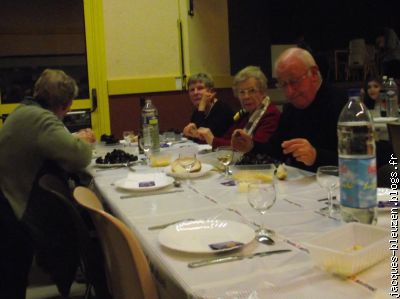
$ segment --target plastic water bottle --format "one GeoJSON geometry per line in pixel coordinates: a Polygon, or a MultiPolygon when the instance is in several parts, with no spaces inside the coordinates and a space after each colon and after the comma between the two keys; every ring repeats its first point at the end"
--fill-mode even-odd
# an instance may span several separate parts
{"type": "Polygon", "coordinates": [[[158,112],[156,108],[152,103],[151,99],[147,98],[144,106],[142,110],[142,136],[144,145],[151,144],[151,148],[152,152],[156,152],[160,151],[159,130],[158,116],[158,112]]]}
{"type": "Polygon", "coordinates": [[[387,115],[387,98],[386,100],[387,94],[387,89],[388,81],[387,76],[383,76],[382,79],[382,81],[380,93],[380,114],[382,117],[386,117],[387,115]]]}
{"type": "Polygon", "coordinates": [[[387,105],[387,116],[390,117],[398,117],[398,88],[393,78],[389,78],[387,85],[386,95],[387,105]]]}
{"type": "Polygon", "coordinates": [[[338,134],[339,167],[340,187],[340,195],[341,213],[342,219],[346,222],[359,222],[371,224],[376,222],[377,188],[375,147],[373,122],[369,111],[361,101],[359,89],[351,89],[348,93],[349,99],[347,103],[340,114],[337,128],[338,134]]]}

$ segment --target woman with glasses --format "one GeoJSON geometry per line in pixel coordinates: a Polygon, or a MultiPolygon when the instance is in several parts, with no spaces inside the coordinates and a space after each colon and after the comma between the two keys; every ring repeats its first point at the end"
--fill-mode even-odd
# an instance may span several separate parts
{"type": "Polygon", "coordinates": [[[188,81],[188,87],[189,97],[192,103],[195,108],[192,114],[190,122],[183,128],[183,135],[189,138],[196,142],[202,143],[196,130],[201,127],[207,127],[216,136],[223,136],[223,135],[231,125],[233,121],[233,112],[229,106],[216,98],[216,93],[214,90],[214,81],[210,75],[203,73],[198,73],[191,76],[188,81]]]}
{"type": "Polygon", "coordinates": [[[267,79],[259,67],[253,66],[248,66],[237,73],[234,78],[233,85],[233,90],[234,94],[240,101],[242,109],[234,115],[234,123],[222,137],[217,137],[208,128],[198,128],[199,137],[215,148],[226,145],[231,145],[231,139],[233,132],[237,129],[242,129],[250,135],[255,142],[266,143],[277,127],[279,122],[280,112],[275,105],[271,103],[267,93],[267,79]]]}

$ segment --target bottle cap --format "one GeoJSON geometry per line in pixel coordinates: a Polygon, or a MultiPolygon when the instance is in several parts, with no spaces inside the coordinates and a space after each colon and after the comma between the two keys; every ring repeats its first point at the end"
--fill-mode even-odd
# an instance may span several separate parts
{"type": "Polygon", "coordinates": [[[354,88],[350,89],[348,89],[347,93],[349,97],[361,96],[360,95],[360,89],[354,88]]]}

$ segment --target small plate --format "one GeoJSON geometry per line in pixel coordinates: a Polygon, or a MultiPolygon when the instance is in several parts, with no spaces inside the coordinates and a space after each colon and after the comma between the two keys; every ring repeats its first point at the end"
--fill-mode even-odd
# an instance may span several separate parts
{"type": "Polygon", "coordinates": [[[373,120],[374,122],[379,123],[384,123],[397,121],[398,118],[394,117],[374,117],[373,120]]]}
{"type": "Polygon", "coordinates": [[[174,179],[165,175],[164,173],[146,173],[142,174],[130,173],[128,176],[113,183],[118,187],[125,190],[134,191],[149,191],[163,188],[171,185],[174,181],[174,179]]]}
{"type": "Polygon", "coordinates": [[[169,226],[159,233],[158,239],[161,245],[174,250],[192,253],[212,253],[232,250],[237,249],[249,243],[254,239],[255,235],[254,229],[245,224],[238,222],[226,220],[198,220],[181,222],[177,224],[169,226]],[[222,244],[235,244],[235,245],[220,249],[215,249],[222,244]]]}
{"type": "MultiPolygon", "coordinates": [[[[109,164],[95,163],[95,166],[101,168],[113,168],[126,166],[126,163],[117,163],[109,164]]],[[[133,165],[139,161],[132,161],[128,163],[127,166],[129,166],[133,165]]]]}
{"type": "Polygon", "coordinates": [[[168,166],[166,169],[166,173],[171,176],[177,178],[183,179],[190,178],[196,178],[201,177],[208,173],[209,171],[213,169],[213,166],[209,164],[203,163],[201,165],[201,170],[197,172],[185,173],[187,172],[181,173],[172,172],[171,166],[168,166]]]}
{"type": "Polygon", "coordinates": [[[393,190],[389,188],[377,188],[377,194],[378,206],[377,206],[379,211],[390,211],[392,207],[398,207],[396,206],[395,205],[395,201],[392,202],[390,201],[391,197],[390,192],[394,191],[393,190]]]}

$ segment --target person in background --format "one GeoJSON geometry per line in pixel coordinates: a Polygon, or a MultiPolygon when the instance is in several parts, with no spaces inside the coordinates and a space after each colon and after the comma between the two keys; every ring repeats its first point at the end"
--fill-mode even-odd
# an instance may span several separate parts
{"type": "Polygon", "coordinates": [[[380,96],[381,84],[380,78],[372,77],[367,79],[364,83],[364,85],[361,91],[361,95],[364,103],[368,109],[373,110],[375,107],[375,105],[379,105],[380,96]]]}
{"type": "Polygon", "coordinates": [[[248,66],[237,73],[234,78],[233,85],[233,90],[234,94],[240,101],[242,108],[235,116],[235,122],[222,137],[215,136],[208,128],[199,128],[198,131],[199,136],[214,148],[226,145],[231,145],[231,140],[233,132],[239,128],[246,132],[254,142],[264,143],[267,142],[276,129],[279,121],[280,112],[275,105],[271,103],[267,93],[267,79],[259,67],[253,66],[248,66]]]}
{"type": "Polygon", "coordinates": [[[378,55],[381,66],[382,75],[387,75],[388,77],[392,77],[396,79],[400,79],[400,41],[395,31],[391,28],[386,27],[379,30],[376,40],[376,44],[378,48],[378,55]]]}
{"type": "Polygon", "coordinates": [[[198,128],[203,127],[208,128],[216,136],[222,136],[231,125],[233,121],[233,113],[230,107],[222,101],[216,98],[216,93],[214,90],[214,81],[210,75],[203,73],[199,73],[191,76],[188,81],[188,85],[189,97],[195,108],[191,117],[190,123],[185,126],[183,130],[183,135],[197,142],[202,142],[199,138],[197,131],[198,128]]]}
{"type": "Polygon", "coordinates": [[[244,130],[238,130],[233,134],[232,145],[237,149],[244,152],[256,152],[267,153],[277,159],[290,165],[308,170],[316,170],[319,165],[338,165],[337,140],[337,123],[339,115],[347,99],[345,94],[333,89],[323,81],[317,64],[309,52],[300,48],[289,48],[278,57],[275,66],[278,84],[283,91],[289,103],[284,106],[277,131],[273,135],[267,143],[254,141],[244,130]]]}
{"type": "Polygon", "coordinates": [[[0,245],[0,298],[11,298],[16,299],[25,298],[28,276],[34,252],[34,247],[29,224],[26,220],[28,207],[39,176],[43,168],[48,162],[56,165],[61,169],[71,172],[81,170],[88,166],[91,160],[92,151],[85,134],[72,135],[64,126],[62,119],[70,109],[73,99],[77,96],[78,88],[75,81],[61,70],[45,69],[35,84],[33,99],[23,101],[8,117],[0,131],[0,170],[1,174],[0,179],[0,230],[2,238],[0,245]]]}

